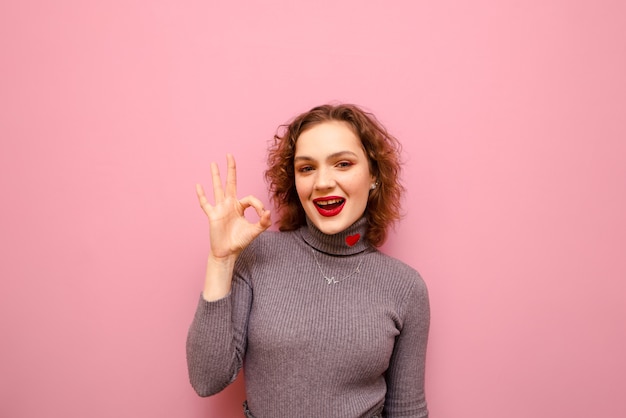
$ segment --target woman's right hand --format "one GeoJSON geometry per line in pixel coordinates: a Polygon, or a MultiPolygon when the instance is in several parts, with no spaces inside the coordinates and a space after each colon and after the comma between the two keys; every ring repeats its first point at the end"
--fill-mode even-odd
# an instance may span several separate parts
{"type": "Polygon", "coordinates": [[[225,188],[223,188],[217,163],[211,163],[211,170],[213,187],[214,205],[209,203],[201,185],[196,184],[196,191],[200,205],[207,216],[209,221],[210,243],[211,250],[210,257],[215,262],[230,260],[231,261],[262,232],[271,226],[270,211],[265,209],[261,201],[253,196],[248,196],[241,199],[237,198],[236,166],[234,158],[231,154],[227,154],[227,172],[225,188]],[[249,207],[253,207],[259,217],[259,222],[253,223],[245,219],[244,212],[249,207]]]}

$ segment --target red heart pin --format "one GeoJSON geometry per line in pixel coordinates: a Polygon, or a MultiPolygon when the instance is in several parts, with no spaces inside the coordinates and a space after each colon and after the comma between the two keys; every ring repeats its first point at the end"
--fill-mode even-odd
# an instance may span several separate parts
{"type": "Polygon", "coordinates": [[[357,234],[351,235],[346,237],[346,244],[351,247],[352,246],[353,246],[358,242],[360,238],[360,234],[359,233],[355,233],[357,234]]]}

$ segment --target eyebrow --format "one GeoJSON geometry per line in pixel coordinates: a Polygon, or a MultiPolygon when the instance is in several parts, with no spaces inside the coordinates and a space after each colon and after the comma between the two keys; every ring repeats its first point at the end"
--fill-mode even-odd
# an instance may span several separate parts
{"type": "MultiPolygon", "coordinates": [[[[347,151],[340,151],[332,154],[327,157],[326,160],[331,160],[339,158],[347,155],[355,157],[359,157],[354,152],[345,150],[347,151]]],[[[297,156],[294,158],[294,162],[303,161],[314,161],[314,158],[307,156],[297,156]]]]}

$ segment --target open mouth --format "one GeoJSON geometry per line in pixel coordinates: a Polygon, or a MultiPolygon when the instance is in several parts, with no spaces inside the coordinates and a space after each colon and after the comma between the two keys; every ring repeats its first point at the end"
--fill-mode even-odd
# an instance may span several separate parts
{"type": "Polygon", "coordinates": [[[334,198],[330,198],[318,199],[314,200],[315,207],[322,216],[334,216],[341,212],[345,204],[345,198],[334,198]]]}

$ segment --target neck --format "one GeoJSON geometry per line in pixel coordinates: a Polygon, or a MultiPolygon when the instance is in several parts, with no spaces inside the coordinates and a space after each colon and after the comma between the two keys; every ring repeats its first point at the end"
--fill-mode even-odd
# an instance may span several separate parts
{"type": "Polygon", "coordinates": [[[361,217],[356,222],[346,229],[336,234],[330,235],[326,234],[321,231],[307,218],[307,225],[300,228],[299,232],[307,244],[319,251],[327,254],[338,255],[352,255],[362,252],[371,247],[365,237],[367,229],[367,221],[365,217],[361,217]]]}

